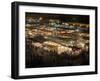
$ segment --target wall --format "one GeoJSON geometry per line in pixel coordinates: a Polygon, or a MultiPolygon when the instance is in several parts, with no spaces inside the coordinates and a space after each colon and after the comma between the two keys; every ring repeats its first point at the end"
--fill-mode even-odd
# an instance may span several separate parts
{"type": "MultiPolygon", "coordinates": [[[[15,0],[1,0],[0,3],[0,81],[12,81],[14,80],[10,78],[10,71],[11,65],[10,67],[11,63],[10,64],[11,60],[11,2],[15,0]]],[[[31,79],[28,80],[27,78],[26,81],[30,81],[34,80],[41,81],[48,81],[46,80],[50,81],[52,80],[53,81],[59,81],[57,80],[62,81],[95,81],[93,80],[98,81],[100,80],[100,74],[96,75],[90,75],[74,76],[59,77],[47,78],[31,79]]],[[[80,5],[94,6],[98,6],[99,9],[97,10],[100,10],[100,4],[100,0],[21,0],[22,1],[36,2],[51,3],[65,4],[80,5]]],[[[98,23],[100,20],[100,15],[98,17],[98,23]]],[[[99,22],[98,25],[99,23],[98,30],[100,30],[99,26],[100,26],[99,22]]],[[[98,41],[100,41],[100,36],[99,39],[98,41]]],[[[98,61],[100,62],[100,58],[98,61]]],[[[100,14],[100,11],[99,12],[98,14],[100,14]]],[[[99,35],[100,33],[100,32],[98,33],[99,35]]],[[[100,45],[100,43],[97,44],[100,45]]],[[[100,55],[97,56],[100,57],[100,55]]],[[[98,55],[100,52],[100,50],[99,52],[98,55]]],[[[99,66],[100,68],[100,63],[99,66]]],[[[21,1],[19,0],[17,0],[19,1],[21,1]]],[[[100,47],[99,45],[98,47],[100,47]]]]}

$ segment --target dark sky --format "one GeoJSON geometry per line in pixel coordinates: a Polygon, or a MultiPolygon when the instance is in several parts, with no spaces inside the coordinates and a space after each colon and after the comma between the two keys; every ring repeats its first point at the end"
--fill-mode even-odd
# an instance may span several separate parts
{"type": "Polygon", "coordinates": [[[66,14],[55,14],[41,13],[32,13],[26,12],[26,17],[34,17],[32,18],[37,17],[43,17],[43,19],[58,19],[62,21],[63,22],[75,22],[82,23],[89,24],[89,15],[80,15],[66,14]]]}

